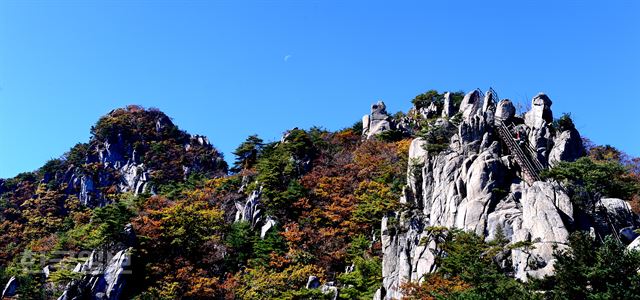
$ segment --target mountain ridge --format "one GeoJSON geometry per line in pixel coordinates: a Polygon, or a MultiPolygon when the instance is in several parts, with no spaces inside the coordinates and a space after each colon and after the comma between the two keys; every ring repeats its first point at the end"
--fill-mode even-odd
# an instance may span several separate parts
{"type": "MultiPolygon", "coordinates": [[[[299,299],[386,299],[408,297],[427,286],[417,284],[425,278],[438,279],[444,271],[441,247],[464,234],[476,235],[478,245],[499,240],[503,243],[494,260],[500,266],[497,281],[526,290],[529,282],[555,276],[553,267],[563,251],[570,251],[573,233],[588,232],[599,242],[614,237],[622,243],[637,244],[634,230],[640,223],[632,207],[640,185],[639,176],[621,165],[633,163],[614,148],[590,146],[586,148],[569,115],[554,119],[549,96],[536,94],[529,111],[517,116],[514,104],[491,89],[485,93],[477,89],[468,93],[430,91],[413,98],[413,107],[406,113],[388,114],[384,102],[373,103],[370,113],[351,127],[332,132],[319,128],[287,130],[279,141],[267,142],[252,135],[234,151],[235,161],[231,169],[205,136],[191,135],[179,129],[163,112],[134,105],[112,110],[92,126],[90,142],[78,144],[60,159],[51,160],[36,171],[0,180],[1,223],[3,235],[0,279],[7,282],[3,295],[12,297],[74,299],[93,297],[99,299],[258,299],[262,298],[299,299]],[[578,177],[587,170],[615,179],[605,186],[600,177],[578,177]],[[25,254],[40,256],[44,264],[24,266],[25,254]]],[[[469,278],[459,283],[465,293],[485,293],[469,278]]]]}

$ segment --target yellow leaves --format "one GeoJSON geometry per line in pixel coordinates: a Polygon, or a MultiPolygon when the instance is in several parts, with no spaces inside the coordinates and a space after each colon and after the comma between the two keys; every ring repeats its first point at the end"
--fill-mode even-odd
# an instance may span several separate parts
{"type": "Polygon", "coordinates": [[[363,181],[355,192],[358,203],[354,215],[354,219],[356,222],[370,225],[377,224],[384,214],[389,211],[395,209],[398,204],[398,195],[392,192],[389,186],[386,184],[374,181],[363,181]]]}
{"type": "Polygon", "coordinates": [[[257,299],[270,299],[277,298],[283,292],[296,290],[304,287],[310,275],[319,276],[321,281],[325,281],[323,277],[324,270],[318,266],[312,265],[295,264],[280,272],[269,270],[262,267],[246,269],[241,276],[241,280],[242,284],[236,287],[235,293],[239,298],[248,300],[257,299]]]}
{"type": "Polygon", "coordinates": [[[216,278],[202,277],[196,277],[191,280],[191,285],[187,291],[185,292],[185,296],[190,297],[210,297],[215,294],[219,283],[216,278]]]}
{"type": "Polygon", "coordinates": [[[134,221],[134,225],[141,235],[149,238],[147,247],[154,248],[160,248],[175,249],[184,252],[186,256],[189,253],[198,253],[202,252],[207,242],[211,241],[216,242],[221,238],[221,231],[224,223],[223,216],[223,212],[205,201],[185,201],[167,202],[160,198],[155,200],[156,204],[162,204],[157,206],[153,205],[142,212],[140,216],[134,221]]]}
{"type": "Polygon", "coordinates": [[[45,193],[47,190],[47,185],[43,183],[39,183],[35,192],[36,195],[39,195],[45,193]]]}
{"type": "Polygon", "coordinates": [[[394,196],[391,191],[388,185],[378,182],[374,181],[362,181],[359,185],[356,191],[356,198],[360,201],[366,200],[369,196],[370,197],[374,196],[387,199],[392,199],[394,196]]]}
{"type": "Polygon", "coordinates": [[[289,267],[285,269],[283,273],[287,274],[287,279],[288,283],[294,285],[302,287],[304,285],[305,285],[310,275],[312,275],[320,277],[322,282],[324,274],[324,270],[317,266],[313,265],[306,265],[298,264],[289,267]]]}
{"type": "Polygon", "coordinates": [[[201,189],[197,189],[193,190],[187,190],[183,191],[183,194],[187,199],[197,201],[206,201],[210,196],[210,194],[201,189]]]}
{"type": "Polygon", "coordinates": [[[237,175],[233,175],[233,176],[224,177],[220,177],[207,180],[205,183],[205,188],[213,190],[216,190],[221,188],[232,180],[236,179],[237,175]]]}
{"type": "Polygon", "coordinates": [[[166,300],[170,300],[177,299],[179,295],[179,282],[164,282],[158,287],[150,287],[145,294],[150,295],[153,299],[166,300]]]}
{"type": "Polygon", "coordinates": [[[411,139],[405,139],[395,142],[396,150],[396,154],[400,157],[404,156],[408,156],[410,145],[412,141],[411,139]]]}

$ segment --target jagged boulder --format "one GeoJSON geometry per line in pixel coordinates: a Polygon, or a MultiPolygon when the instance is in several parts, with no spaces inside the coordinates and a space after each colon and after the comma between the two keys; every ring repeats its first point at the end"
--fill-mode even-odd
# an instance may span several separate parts
{"type": "Polygon", "coordinates": [[[262,188],[256,189],[258,190],[253,190],[249,196],[244,203],[235,203],[237,211],[236,210],[235,222],[244,221],[248,222],[254,227],[260,223],[262,219],[262,211],[260,208],[260,201],[262,192],[262,188]]]}
{"type": "Polygon", "coordinates": [[[326,284],[325,284],[320,287],[321,292],[323,293],[331,296],[331,300],[337,300],[339,295],[339,291],[338,287],[332,285],[326,284]]]}
{"type": "Polygon", "coordinates": [[[363,135],[368,139],[378,134],[392,129],[392,123],[391,118],[388,114],[386,110],[386,106],[383,101],[379,101],[371,106],[371,112],[369,115],[365,115],[362,120],[363,128],[363,135]]]}
{"type": "Polygon", "coordinates": [[[464,192],[465,198],[458,204],[456,212],[455,227],[475,232],[477,234],[482,235],[485,231],[488,215],[492,208],[493,199],[493,195],[492,191],[496,188],[500,179],[499,174],[504,173],[500,170],[502,167],[501,162],[497,154],[497,149],[498,145],[496,141],[493,146],[473,159],[469,165],[463,165],[462,175],[460,179],[464,180],[466,189],[464,192]]]}
{"type": "Polygon", "coordinates": [[[393,215],[387,216],[383,218],[381,228],[382,232],[381,239],[383,255],[382,271],[383,281],[383,287],[381,292],[385,299],[399,299],[403,296],[400,289],[403,283],[411,281],[417,281],[422,275],[433,271],[434,261],[433,252],[429,250],[434,247],[431,243],[427,245],[421,243],[428,220],[423,214],[412,212],[400,212],[393,215]]]}
{"type": "Polygon", "coordinates": [[[464,97],[462,101],[460,106],[460,110],[464,119],[468,120],[470,116],[476,114],[481,107],[482,103],[480,92],[478,90],[474,90],[474,91],[467,93],[464,97]]]}
{"type": "Polygon", "coordinates": [[[634,241],[639,237],[640,237],[640,233],[636,232],[636,230],[635,226],[630,226],[623,228],[618,232],[620,237],[622,241],[628,244],[629,244],[634,241]]]}
{"type": "Polygon", "coordinates": [[[309,276],[306,286],[307,289],[312,289],[319,288],[321,285],[319,278],[316,276],[310,275],[312,276],[309,276]]]}
{"type": "Polygon", "coordinates": [[[307,289],[320,289],[320,291],[324,294],[330,295],[333,300],[337,299],[339,295],[339,291],[338,287],[335,286],[333,282],[328,282],[324,284],[321,284],[320,279],[316,276],[311,275],[308,279],[306,286],[307,289]]]}
{"type": "Polygon", "coordinates": [[[95,194],[97,191],[94,184],[93,180],[88,176],[82,176],[80,179],[80,192],[79,197],[80,203],[86,206],[91,206],[91,204],[94,197],[95,199],[95,194]]]}
{"type": "Polygon", "coordinates": [[[261,228],[260,232],[260,236],[263,240],[264,238],[268,232],[270,230],[276,225],[276,221],[270,217],[267,217],[267,218],[261,228]]]}
{"type": "Polygon", "coordinates": [[[435,102],[431,102],[427,107],[423,107],[419,110],[424,119],[430,119],[435,117],[438,113],[438,107],[435,102]]]}
{"type": "Polygon", "coordinates": [[[409,160],[417,164],[423,164],[426,154],[426,141],[422,138],[417,138],[413,140],[412,141],[409,148],[409,160]]]}

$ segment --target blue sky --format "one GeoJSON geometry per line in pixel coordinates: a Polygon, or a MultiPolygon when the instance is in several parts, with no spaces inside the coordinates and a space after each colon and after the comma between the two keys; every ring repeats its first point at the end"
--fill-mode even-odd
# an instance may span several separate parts
{"type": "Polygon", "coordinates": [[[268,140],[278,139],[285,129],[318,125],[333,130],[349,126],[368,112],[370,104],[382,98],[390,111],[409,110],[412,97],[429,89],[448,90],[496,89],[501,97],[527,103],[540,90],[552,97],[555,115],[570,111],[582,134],[599,144],[611,144],[635,156],[640,156],[639,96],[636,92],[640,86],[640,5],[638,1],[420,1],[396,3],[377,1],[97,1],[46,1],[0,0],[0,178],[36,169],[50,158],[58,157],[76,143],[88,140],[90,126],[111,109],[129,104],[158,107],[174,119],[175,124],[193,134],[204,134],[232,160],[231,151],[250,134],[256,133],[268,140]]]}

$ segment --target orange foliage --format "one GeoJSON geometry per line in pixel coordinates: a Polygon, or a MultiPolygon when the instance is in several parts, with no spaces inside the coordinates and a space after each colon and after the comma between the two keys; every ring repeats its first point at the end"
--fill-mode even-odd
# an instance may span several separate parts
{"type": "MultiPolygon", "coordinates": [[[[283,234],[289,246],[290,257],[302,253],[310,253],[320,267],[333,271],[343,270],[345,262],[347,248],[354,237],[360,235],[370,236],[372,229],[370,224],[361,222],[359,218],[354,218],[354,213],[358,207],[360,201],[356,196],[361,183],[375,181],[379,184],[373,185],[389,191],[393,182],[402,180],[406,171],[406,158],[410,140],[404,140],[393,143],[387,143],[376,140],[360,141],[360,136],[348,130],[326,136],[328,145],[314,162],[314,168],[300,179],[301,184],[309,192],[307,197],[300,198],[293,205],[300,213],[300,217],[285,225],[286,230],[283,234]]],[[[386,191],[394,199],[400,196],[386,191]]]]}
{"type": "Polygon", "coordinates": [[[58,236],[55,234],[51,234],[49,235],[41,238],[31,243],[31,250],[35,252],[48,252],[52,250],[56,245],[58,241],[58,236]]]}
{"type": "Polygon", "coordinates": [[[404,283],[401,287],[401,289],[405,295],[402,300],[433,300],[451,297],[458,293],[468,290],[471,286],[457,277],[449,278],[445,278],[438,274],[428,274],[421,283],[411,282],[404,283]]]}

